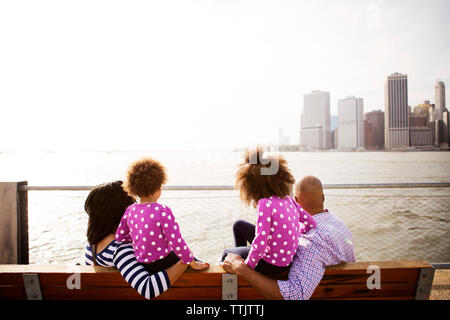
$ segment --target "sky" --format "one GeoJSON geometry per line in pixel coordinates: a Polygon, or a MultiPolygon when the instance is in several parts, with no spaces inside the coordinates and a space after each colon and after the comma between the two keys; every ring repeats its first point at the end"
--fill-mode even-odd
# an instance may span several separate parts
{"type": "Polygon", "coordinates": [[[397,72],[408,74],[409,104],[413,106],[428,100],[434,103],[434,85],[438,78],[446,83],[446,101],[449,106],[450,68],[450,0],[426,0],[284,1],[243,1],[238,0],[204,1],[62,1],[0,1],[0,151],[29,151],[222,149],[278,141],[280,127],[292,143],[299,143],[300,116],[303,105],[303,95],[314,90],[330,91],[332,114],[337,114],[337,100],[350,95],[363,98],[365,112],[384,108],[384,83],[388,75],[397,72]]]}

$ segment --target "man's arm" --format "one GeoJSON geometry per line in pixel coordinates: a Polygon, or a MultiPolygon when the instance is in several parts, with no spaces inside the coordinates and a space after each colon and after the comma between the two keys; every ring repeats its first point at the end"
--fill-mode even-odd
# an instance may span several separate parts
{"type": "Polygon", "coordinates": [[[226,272],[237,274],[246,280],[250,284],[260,293],[266,298],[272,300],[281,300],[284,298],[281,294],[276,280],[269,278],[262,274],[252,269],[246,265],[243,258],[237,255],[230,253],[229,252],[223,263],[223,267],[226,272]]]}

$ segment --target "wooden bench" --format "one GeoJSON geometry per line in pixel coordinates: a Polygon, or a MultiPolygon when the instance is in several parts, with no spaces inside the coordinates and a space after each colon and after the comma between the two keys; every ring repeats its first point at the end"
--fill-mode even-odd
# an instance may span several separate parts
{"type": "MultiPolygon", "coordinates": [[[[114,268],[82,266],[30,265],[0,265],[0,299],[42,299],[46,300],[77,299],[118,299],[122,300],[133,299],[144,299],[126,283],[118,271],[114,268]],[[76,276],[80,280],[80,289],[67,287],[67,281],[76,285],[76,276]]],[[[347,263],[327,268],[323,278],[313,295],[311,299],[429,299],[434,273],[433,267],[427,261],[384,261],[382,262],[367,262],[347,263]],[[368,279],[370,283],[374,273],[369,266],[378,266],[380,277],[380,289],[369,289],[367,285],[368,279]]],[[[194,271],[189,269],[172,285],[170,289],[156,298],[170,300],[176,299],[189,300],[259,300],[264,298],[257,291],[244,280],[236,276],[225,273],[221,266],[213,266],[207,271],[194,271]]]]}

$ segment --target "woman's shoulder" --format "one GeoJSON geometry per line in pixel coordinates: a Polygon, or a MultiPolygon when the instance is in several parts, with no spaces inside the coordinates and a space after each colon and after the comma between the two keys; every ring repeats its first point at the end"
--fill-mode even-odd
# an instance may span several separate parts
{"type": "MultiPolygon", "coordinates": [[[[95,255],[97,263],[102,266],[107,266],[105,267],[113,266],[113,258],[120,243],[115,240],[112,240],[107,246],[95,255]]],[[[87,265],[92,265],[93,263],[93,259],[92,257],[94,253],[93,252],[91,246],[87,243],[85,250],[85,261],[87,265]]]]}

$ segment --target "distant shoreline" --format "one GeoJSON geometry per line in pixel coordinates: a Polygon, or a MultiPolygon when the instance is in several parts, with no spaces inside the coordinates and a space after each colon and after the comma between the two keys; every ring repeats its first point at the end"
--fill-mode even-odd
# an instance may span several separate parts
{"type": "MultiPolygon", "coordinates": [[[[0,154],[28,153],[43,153],[47,154],[58,153],[136,153],[159,152],[244,152],[248,148],[238,148],[227,150],[209,149],[176,150],[178,149],[170,150],[95,150],[34,150],[30,151],[22,150],[12,150],[0,151],[0,154]]],[[[266,151],[271,152],[278,152],[319,153],[359,153],[382,152],[450,152],[450,147],[444,148],[438,148],[438,147],[418,149],[417,148],[411,149],[374,150],[372,149],[356,150],[339,150],[335,149],[321,150],[299,150],[295,148],[283,148],[265,147],[266,151]]]]}

